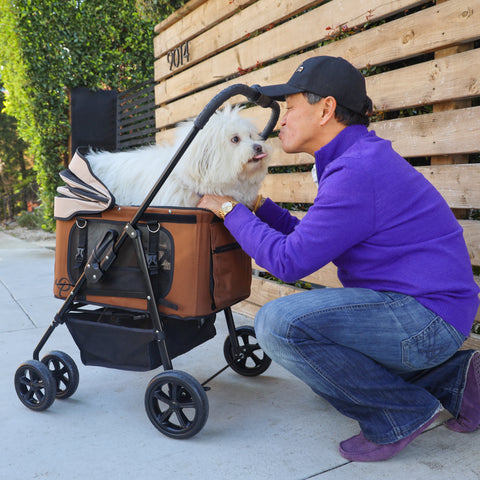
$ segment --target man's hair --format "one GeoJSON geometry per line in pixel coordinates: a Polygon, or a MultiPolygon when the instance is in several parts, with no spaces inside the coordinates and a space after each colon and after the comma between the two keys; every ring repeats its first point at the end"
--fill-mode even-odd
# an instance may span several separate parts
{"type": "MultiPolygon", "coordinates": [[[[337,106],[335,112],[335,116],[336,120],[343,124],[347,126],[357,124],[364,125],[368,127],[370,123],[369,115],[372,111],[373,107],[371,99],[367,96],[364,107],[364,113],[363,114],[355,112],[337,103],[337,106]]],[[[313,93],[309,92],[305,92],[303,93],[309,104],[314,104],[320,101],[323,97],[313,93]]]]}

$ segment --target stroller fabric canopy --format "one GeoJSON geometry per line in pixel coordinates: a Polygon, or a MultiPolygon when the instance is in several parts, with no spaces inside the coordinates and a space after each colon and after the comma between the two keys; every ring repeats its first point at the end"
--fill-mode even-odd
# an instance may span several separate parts
{"type": "Polygon", "coordinates": [[[54,198],[54,218],[60,220],[68,220],[79,214],[99,213],[107,210],[111,208],[115,205],[115,199],[112,193],[108,189],[93,173],[87,159],[81,149],[77,149],[67,169],[59,173],[66,185],[56,188],[59,195],[54,198]]]}

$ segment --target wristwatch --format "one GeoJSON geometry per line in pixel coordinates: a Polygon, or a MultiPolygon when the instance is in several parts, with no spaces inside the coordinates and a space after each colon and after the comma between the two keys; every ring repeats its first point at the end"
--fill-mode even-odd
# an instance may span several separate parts
{"type": "Polygon", "coordinates": [[[235,205],[236,205],[240,202],[232,201],[227,201],[222,204],[220,209],[218,212],[218,216],[222,219],[224,220],[226,215],[231,212],[235,205]]]}

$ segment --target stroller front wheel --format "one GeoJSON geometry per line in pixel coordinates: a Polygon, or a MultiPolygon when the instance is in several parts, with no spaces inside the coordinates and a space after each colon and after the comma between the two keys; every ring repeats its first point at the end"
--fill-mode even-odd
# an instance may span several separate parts
{"type": "Polygon", "coordinates": [[[161,373],[153,378],[148,385],[145,396],[145,406],[147,414],[151,422],[160,432],[169,437],[179,439],[189,438],[197,434],[204,426],[207,420],[209,411],[208,399],[204,389],[194,377],[182,371],[170,370],[161,373]]]}
{"type": "Polygon", "coordinates": [[[79,384],[79,374],[78,369],[73,359],[66,353],[59,351],[52,351],[42,358],[41,362],[47,366],[56,383],[56,398],[61,399],[66,399],[73,395],[77,389],[79,384]]]}
{"type": "Polygon", "coordinates": [[[28,360],[19,366],[15,374],[14,380],[16,392],[20,400],[24,405],[32,410],[39,411],[45,410],[51,406],[55,399],[56,393],[56,383],[47,366],[37,360],[28,360]]]}

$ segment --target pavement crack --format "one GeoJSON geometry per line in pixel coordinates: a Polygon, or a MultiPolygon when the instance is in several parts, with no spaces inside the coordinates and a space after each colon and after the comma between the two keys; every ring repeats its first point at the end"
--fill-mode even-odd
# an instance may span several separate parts
{"type": "Polygon", "coordinates": [[[34,322],[33,320],[28,313],[23,307],[21,304],[15,297],[11,291],[5,283],[0,279],[0,282],[15,303],[21,310],[25,315],[35,329],[37,327],[34,322]]]}

